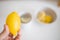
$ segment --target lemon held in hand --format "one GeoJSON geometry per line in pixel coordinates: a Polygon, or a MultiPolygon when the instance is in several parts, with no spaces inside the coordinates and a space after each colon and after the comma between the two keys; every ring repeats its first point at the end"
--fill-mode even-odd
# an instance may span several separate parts
{"type": "Polygon", "coordinates": [[[16,13],[18,12],[13,12],[11,13],[7,16],[6,23],[8,26],[10,33],[14,35],[15,36],[19,30],[21,25],[21,23],[20,16],[16,13]]]}

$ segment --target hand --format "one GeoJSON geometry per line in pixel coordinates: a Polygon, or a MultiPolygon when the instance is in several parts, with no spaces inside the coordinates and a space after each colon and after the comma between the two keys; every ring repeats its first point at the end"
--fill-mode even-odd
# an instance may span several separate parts
{"type": "Polygon", "coordinates": [[[10,32],[9,34],[9,30],[8,27],[5,23],[4,28],[4,29],[0,34],[0,40],[20,40],[20,30],[18,33],[16,37],[14,39],[13,36],[10,32]]]}

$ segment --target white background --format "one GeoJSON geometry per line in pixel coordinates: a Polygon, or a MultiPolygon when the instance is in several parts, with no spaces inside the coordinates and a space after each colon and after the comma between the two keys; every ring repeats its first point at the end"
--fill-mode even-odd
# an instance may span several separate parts
{"type": "Polygon", "coordinates": [[[60,7],[59,9],[55,1],[54,2],[50,2],[46,1],[48,2],[42,1],[0,1],[0,33],[3,29],[3,26],[5,23],[7,15],[13,11],[17,11],[20,16],[26,12],[27,12],[31,13],[32,17],[32,20],[27,24],[22,24],[21,27],[21,40],[60,40],[60,7]],[[53,9],[56,13],[57,17],[56,21],[50,24],[45,24],[41,23],[39,24],[36,20],[36,16],[37,12],[42,10],[43,9],[47,7],[53,9]]]}

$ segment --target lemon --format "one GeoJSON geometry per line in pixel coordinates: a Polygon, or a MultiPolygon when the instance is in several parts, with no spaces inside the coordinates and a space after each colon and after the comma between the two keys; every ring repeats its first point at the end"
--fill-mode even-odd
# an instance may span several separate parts
{"type": "Polygon", "coordinates": [[[43,16],[45,17],[41,17],[40,21],[46,23],[51,23],[52,21],[52,17],[50,16],[43,16]]]}
{"type": "Polygon", "coordinates": [[[51,23],[52,21],[52,17],[50,16],[45,16],[45,23],[51,23]]]}
{"type": "Polygon", "coordinates": [[[42,12],[40,12],[38,13],[38,17],[41,18],[47,15],[46,14],[43,10],[42,12]]]}
{"type": "Polygon", "coordinates": [[[53,19],[52,18],[50,15],[48,15],[43,11],[39,13],[37,19],[38,17],[39,22],[47,23],[51,23],[53,19]]]}
{"type": "Polygon", "coordinates": [[[21,24],[20,16],[16,13],[18,12],[13,12],[11,13],[7,16],[6,23],[8,26],[9,30],[11,34],[16,35],[20,28],[21,24]]]}

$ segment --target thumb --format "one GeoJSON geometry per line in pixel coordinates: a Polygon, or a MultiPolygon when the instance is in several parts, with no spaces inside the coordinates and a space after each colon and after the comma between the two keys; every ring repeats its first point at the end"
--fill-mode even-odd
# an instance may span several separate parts
{"type": "Polygon", "coordinates": [[[20,40],[20,30],[19,30],[17,35],[14,40],[20,40]]]}
{"type": "Polygon", "coordinates": [[[6,24],[4,25],[4,29],[0,34],[0,40],[3,39],[8,36],[9,32],[8,26],[6,24]]]}

